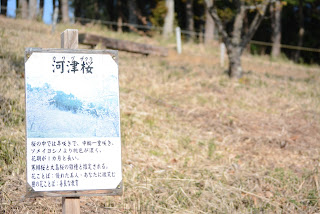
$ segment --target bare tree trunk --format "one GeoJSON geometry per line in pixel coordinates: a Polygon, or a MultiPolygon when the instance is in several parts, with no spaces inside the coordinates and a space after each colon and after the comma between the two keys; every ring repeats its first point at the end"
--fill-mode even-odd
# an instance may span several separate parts
{"type": "Polygon", "coordinates": [[[58,14],[58,22],[60,22],[62,18],[62,0],[58,0],[59,16],[58,14]]]}
{"type": "Polygon", "coordinates": [[[19,6],[19,0],[16,0],[16,18],[21,18],[21,12],[19,8],[20,4],[19,6]]]}
{"type": "MultiPolygon", "coordinates": [[[[243,32],[245,35],[248,34],[250,25],[248,14],[248,12],[247,10],[243,21],[243,26],[244,24],[243,28],[243,32]]],[[[250,53],[251,51],[251,46],[249,45],[248,44],[244,51],[245,52],[250,53]]]]}
{"type": "Polygon", "coordinates": [[[28,6],[29,11],[28,15],[28,19],[33,20],[35,20],[37,15],[37,0],[29,0],[29,8],[28,6]]]}
{"type": "Polygon", "coordinates": [[[132,24],[136,24],[138,23],[137,14],[137,5],[136,0],[130,0],[128,1],[129,17],[129,23],[132,24]]]}
{"type": "Polygon", "coordinates": [[[81,18],[81,14],[82,2],[81,0],[74,0],[74,5],[73,3],[74,9],[74,17],[77,18],[81,18]]]}
{"type": "Polygon", "coordinates": [[[120,33],[122,33],[122,27],[123,19],[122,6],[122,2],[121,0],[117,0],[117,31],[120,33]]]}
{"type": "Polygon", "coordinates": [[[44,5],[44,0],[40,0],[39,2],[40,6],[40,10],[41,8],[43,11],[44,5]]]}
{"type": "Polygon", "coordinates": [[[18,0],[17,7],[16,17],[18,18],[27,19],[28,17],[28,5],[27,0],[18,0]]]}
{"type": "Polygon", "coordinates": [[[0,14],[6,16],[7,14],[7,2],[9,1],[5,0],[1,0],[1,10],[0,14]]]}
{"type": "Polygon", "coordinates": [[[39,7],[38,16],[40,20],[43,20],[43,16],[44,4],[44,0],[40,0],[39,3],[39,7]]]}
{"type": "Polygon", "coordinates": [[[54,15],[54,11],[56,6],[56,0],[52,0],[53,8],[53,14],[51,15],[54,15]]]}
{"type": "Polygon", "coordinates": [[[28,4],[27,0],[19,0],[21,1],[20,6],[21,4],[21,15],[22,19],[27,19],[28,17],[28,4]]]}
{"type": "Polygon", "coordinates": [[[94,10],[94,14],[93,18],[95,19],[99,19],[99,6],[97,1],[94,1],[93,6],[94,10]]]}
{"type": "Polygon", "coordinates": [[[241,78],[242,74],[241,57],[241,48],[239,47],[235,47],[231,49],[227,49],[228,56],[229,62],[229,66],[228,73],[229,77],[234,78],[241,78]]]}
{"type": "Polygon", "coordinates": [[[273,31],[272,33],[272,37],[271,39],[273,44],[272,45],[271,57],[274,58],[275,58],[279,57],[281,50],[281,16],[282,6],[280,0],[278,0],[274,3],[274,7],[272,3],[270,8],[271,14],[271,19],[272,23],[271,23],[273,31]]]}
{"type": "Polygon", "coordinates": [[[168,38],[171,34],[172,36],[173,31],[174,13],[174,0],[166,0],[167,13],[166,13],[164,25],[163,30],[163,34],[162,34],[164,38],[168,38]]]}
{"type": "Polygon", "coordinates": [[[208,3],[208,5],[206,5],[206,15],[205,30],[204,43],[207,44],[213,41],[214,39],[214,32],[215,26],[213,18],[210,16],[208,8],[212,7],[213,5],[213,0],[209,0],[208,3]]]}
{"type": "Polygon", "coordinates": [[[245,9],[244,4],[242,1],[238,1],[237,4],[237,11],[235,19],[233,26],[232,36],[231,40],[231,44],[227,45],[226,45],[229,61],[229,66],[228,75],[232,78],[241,78],[242,74],[241,57],[242,53],[241,46],[242,39],[241,35],[243,27],[243,22],[246,15],[246,7],[245,9]]]}
{"type": "Polygon", "coordinates": [[[230,36],[227,32],[226,28],[223,24],[219,16],[218,15],[217,11],[213,6],[209,8],[209,12],[213,19],[222,37],[222,39],[225,44],[227,50],[229,61],[229,69],[228,73],[231,78],[236,77],[234,78],[239,78],[242,76],[241,57],[244,50],[258,28],[261,22],[264,17],[266,9],[269,4],[269,1],[266,1],[261,4],[256,6],[257,11],[255,16],[251,23],[247,33],[242,36],[243,26],[243,20],[247,10],[252,8],[250,7],[246,7],[244,1],[238,0],[236,3],[236,9],[237,7],[235,18],[233,25],[233,30],[230,36]]]}
{"type": "Polygon", "coordinates": [[[148,24],[147,19],[147,17],[142,15],[142,14],[139,8],[137,8],[136,13],[136,15],[139,21],[142,22],[143,25],[147,25],[148,24]]]}
{"type": "MultiPolygon", "coordinates": [[[[301,47],[303,46],[304,28],[304,22],[303,5],[303,0],[299,0],[299,32],[298,36],[299,36],[298,42],[298,46],[301,47]]],[[[295,62],[298,62],[300,57],[300,50],[297,50],[294,58],[295,62]]]]}
{"type": "Polygon", "coordinates": [[[63,0],[61,1],[62,5],[62,19],[63,23],[69,23],[70,21],[69,17],[69,13],[68,0],[63,0]]]}
{"type": "Polygon", "coordinates": [[[240,46],[242,40],[241,36],[243,25],[244,18],[246,14],[246,10],[242,1],[239,1],[238,4],[239,4],[237,7],[237,12],[233,26],[232,36],[231,43],[232,41],[232,45],[239,46],[240,46]]]}
{"type": "Polygon", "coordinates": [[[187,41],[190,41],[191,38],[194,38],[194,35],[192,34],[194,30],[194,26],[193,13],[193,0],[187,0],[186,3],[186,18],[187,30],[191,32],[190,33],[189,35],[188,33],[186,37],[187,41]]]}

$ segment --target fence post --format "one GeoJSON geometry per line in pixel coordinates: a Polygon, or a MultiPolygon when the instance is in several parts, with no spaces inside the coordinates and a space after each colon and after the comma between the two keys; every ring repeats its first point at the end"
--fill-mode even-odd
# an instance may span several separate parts
{"type": "MultiPolygon", "coordinates": [[[[77,49],[78,47],[78,30],[74,29],[66,29],[61,35],[61,48],[70,49],[77,49]]],[[[80,214],[80,197],[63,197],[62,200],[62,213],[65,214],[80,214]]]]}
{"type": "Polygon", "coordinates": [[[177,50],[178,54],[181,54],[182,51],[181,46],[181,31],[180,27],[176,27],[176,36],[177,50]]]}

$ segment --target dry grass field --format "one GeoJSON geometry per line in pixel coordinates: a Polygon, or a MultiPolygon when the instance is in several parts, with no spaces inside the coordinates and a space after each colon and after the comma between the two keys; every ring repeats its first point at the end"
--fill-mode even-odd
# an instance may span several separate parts
{"type": "Polygon", "coordinates": [[[74,26],[58,25],[55,33],[51,35],[51,27],[43,24],[0,17],[0,213],[61,213],[61,198],[25,198],[26,186],[24,92],[24,48],[29,47],[60,48],[60,33],[69,28],[77,28],[80,32],[84,32],[170,47],[169,57],[144,56],[119,52],[121,127],[124,192],[122,197],[81,197],[81,213],[320,213],[320,68],[316,66],[308,66],[296,65],[285,60],[271,61],[266,57],[245,55],[242,59],[245,76],[239,80],[230,80],[219,65],[219,56],[218,43],[207,46],[199,44],[183,44],[183,54],[177,55],[174,50],[174,42],[163,41],[157,36],[153,39],[127,34],[118,34],[98,25],[74,26]]]}

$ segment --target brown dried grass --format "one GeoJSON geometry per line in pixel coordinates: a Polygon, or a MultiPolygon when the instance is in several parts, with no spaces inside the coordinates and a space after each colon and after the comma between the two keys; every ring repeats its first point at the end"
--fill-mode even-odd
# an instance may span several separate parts
{"type": "MultiPolygon", "coordinates": [[[[83,213],[246,213],[320,213],[319,189],[320,91],[319,67],[295,65],[284,61],[272,62],[264,57],[245,55],[243,59],[243,65],[246,75],[239,80],[229,80],[219,65],[219,56],[216,43],[209,47],[195,44],[183,45],[183,55],[176,55],[173,50],[167,58],[147,57],[120,52],[120,91],[124,192],[123,197],[81,197],[81,209],[83,213]]],[[[50,34],[51,28],[42,24],[19,20],[0,18],[0,99],[1,115],[0,127],[1,145],[7,145],[0,152],[0,213],[48,213],[61,212],[61,198],[41,198],[31,199],[22,197],[25,193],[24,110],[23,56],[25,47],[59,47],[59,34],[68,26],[58,25],[56,33],[50,34]],[[9,163],[3,161],[5,154],[9,163]]],[[[90,32],[117,37],[118,35],[94,24],[86,27],[75,25],[81,32],[90,32]]],[[[135,40],[137,36],[120,35],[135,40]]],[[[158,44],[163,41],[152,40],[150,44],[158,44]]]]}

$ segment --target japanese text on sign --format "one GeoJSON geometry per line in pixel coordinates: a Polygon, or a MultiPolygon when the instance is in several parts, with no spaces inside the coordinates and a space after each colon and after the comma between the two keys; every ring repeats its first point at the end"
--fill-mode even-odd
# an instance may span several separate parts
{"type": "Polygon", "coordinates": [[[119,91],[117,56],[116,51],[105,51],[65,50],[41,50],[30,48],[26,50],[25,74],[26,106],[26,132],[27,154],[27,175],[28,193],[33,194],[44,194],[48,191],[69,191],[106,190],[105,195],[112,189],[112,194],[121,194],[122,186],[120,122],[119,91]]]}
{"type": "MultiPolygon", "coordinates": [[[[101,179],[109,179],[109,181],[117,179],[121,173],[120,171],[110,165],[110,160],[108,157],[101,159],[102,155],[117,152],[119,143],[117,139],[111,139],[98,140],[81,140],[81,141],[72,139],[68,140],[56,140],[52,139],[42,140],[32,140],[28,149],[31,160],[29,160],[30,166],[28,173],[30,177],[30,183],[32,188],[36,189],[40,188],[47,191],[53,190],[70,188],[71,189],[84,189],[87,183],[90,180],[94,179],[98,181],[101,179]],[[94,155],[99,158],[87,160],[87,155],[94,155]]],[[[97,187],[99,187],[99,182],[97,187]]]]}
{"type": "Polygon", "coordinates": [[[93,70],[93,65],[92,67],[93,62],[93,58],[91,57],[84,57],[86,56],[79,57],[79,59],[74,56],[67,58],[64,56],[61,57],[61,58],[54,56],[53,59],[52,68],[53,66],[53,73],[57,72],[62,73],[73,73],[80,72],[83,74],[92,74],[93,70]]]}

